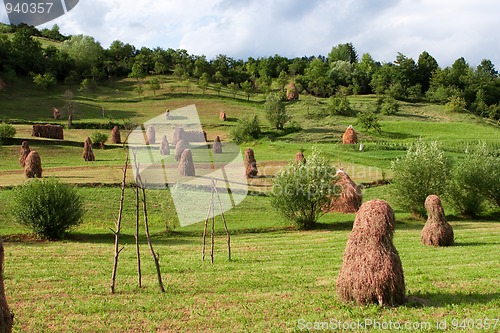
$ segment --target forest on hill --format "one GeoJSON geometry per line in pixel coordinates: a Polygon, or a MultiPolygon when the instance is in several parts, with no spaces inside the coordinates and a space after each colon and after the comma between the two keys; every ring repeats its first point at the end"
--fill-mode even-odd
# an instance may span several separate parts
{"type": "Polygon", "coordinates": [[[153,83],[156,75],[170,74],[181,80],[196,80],[202,89],[211,83],[216,91],[226,87],[232,90],[240,89],[248,93],[267,93],[277,86],[281,91],[292,80],[300,92],[320,97],[327,97],[339,94],[385,94],[399,100],[414,101],[426,101],[443,104],[452,111],[469,111],[480,116],[500,121],[500,78],[494,64],[489,59],[483,59],[480,64],[471,65],[461,56],[450,66],[441,68],[435,58],[424,50],[416,60],[399,52],[392,63],[380,63],[368,53],[359,56],[352,42],[334,45],[327,56],[307,56],[290,59],[277,54],[270,57],[249,58],[245,60],[237,59],[221,54],[210,60],[203,55],[191,55],[184,49],[141,48],[116,40],[108,48],[104,48],[91,36],[79,35],[63,36],[56,24],[50,29],[39,29],[24,24],[16,25],[1,25],[0,27],[0,78],[6,86],[15,85],[17,77],[31,77],[36,88],[48,89],[59,82],[85,89],[93,89],[106,80],[128,77],[140,80],[150,76],[153,83]]]}

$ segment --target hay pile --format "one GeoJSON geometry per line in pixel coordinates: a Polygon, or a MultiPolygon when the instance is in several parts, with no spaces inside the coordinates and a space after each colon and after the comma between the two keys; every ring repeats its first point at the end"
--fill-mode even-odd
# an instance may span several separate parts
{"type": "Polygon", "coordinates": [[[213,145],[212,150],[214,154],[222,154],[222,144],[219,136],[218,135],[214,141],[213,145]]]}
{"type": "Polygon", "coordinates": [[[27,141],[23,141],[20,149],[19,162],[20,166],[23,167],[25,166],[25,162],[27,157],[30,152],[31,151],[27,141]]]}
{"type": "Polygon", "coordinates": [[[95,157],[93,151],[91,138],[89,137],[88,136],[84,143],[84,150],[82,156],[85,161],[95,161],[95,157]]]}
{"type": "Polygon", "coordinates": [[[36,178],[34,177],[41,178],[42,176],[42,167],[40,155],[35,151],[34,150],[30,152],[26,158],[25,162],[24,171],[26,177],[29,178],[36,178]]]}
{"type": "Polygon", "coordinates": [[[181,159],[182,153],[185,151],[183,150],[189,149],[189,143],[183,140],[181,140],[177,142],[175,149],[176,150],[175,155],[174,157],[176,161],[179,161],[181,159]]]}
{"type": "Polygon", "coordinates": [[[121,142],[121,136],[120,131],[118,126],[114,126],[111,133],[111,142],[115,144],[120,144],[121,142]]]}
{"type": "Polygon", "coordinates": [[[306,164],[306,160],[303,153],[303,152],[300,152],[300,151],[296,153],[294,160],[294,164],[306,164]]]}
{"type": "Polygon", "coordinates": [[[220,111],[219,114],[219,119],[222,121],[226,121],[227,117],[226,119],[226,113],[222,111],[220,111]]]}
{"type": "Polygon", "coordinates": [[[52,115],[54,119],[59,120],[61,117],[61,113],[59,109],[55,107],[53,107],[52,110],[52,115]]]}
{"type": "Polygon", "coordinates": [[[170,155],[170,148],[168,140],[166,135],[165,134],[162,138],[162,140],[160,146],[160,154],[163,155],[170,155]]]}
{"type": "Polygon", "coordinates": [[[286,91],[287,100],[289,101],[294,100],[298,100],[299,96],[299,93],[296,85],[292,82],[287,86],[286,91]]]}
{"type": "Polygon", "coordinates": [[[258,173],[258,171],[255,157],[254,156],[254,152],[251,148],[247,148],[245,151],[244,155],[245,171],[246,177],[249,178],[256,177],[258,173]]]}
{"type": "Polygon", "coordinates": [[[426,245],[433,246],[449,246],[454,244],[454,233],[452,227],[446,220],[443,207],[440,198],[436,195],[430,195],[426,198],[425,205],[428,215],[427,221],[421,233],[421,242],[426,245]]]}
{"type": "Polygon", "coordinates": [[[362,203],[362,193],[361,189],[349,176],[343,169],[339,169],[336,174],[338,178],[334,185],[336,192],[341,194],[338,196],[334,196],[331,201],[328,211],[332,212],[347,213],[356,213],[359,209],[362,203]]]}
{"type": "Polygon", "coordinates": [[[0,236],[0,332],[4,333],[8,333],[12,332],[13,320],[13,316],[10,312],[7,302],[5,294],[4,275],[3,277],[4,267],[3,268],[4,260],[4,251],[3,240],[0,236]]]}
{"type": "Polygon", "coordinates": [[[39,137],[57,139],[63,140],[64,138],[63,130],[63,126],[59,125],[53,125],[47,124],[43,125],[35,124],[32,128],[31,136],[35,137],[39,137]]]}
{"type": "Polygon", "coordinates": [[[182,153],[178,167],[179,174],[183,176],[195,176],[195,169],[191,151],[190,149],[185,149],[182,153]]]}
{"type": "Polygon", "coordinates": [[[184,131],[181,136],[181,139],[188,142],[207,142],[207,138],[206,133],[205,131],[184,131]]]}
{"type": "Polygon", "coordinates": [[[337,280],[337,292],[339,299],[346,302],[353,301],[361,305],[377,302],[380,306],[387,305],[393,306],[405,303],[405,285],[402,265],[397,251],[392,242],[392,238],[395,226],[395,219],[393,209],[383,200],[371,200],[362,205],[358,212],[346,246],[342,267],[337,280]]]}
{"type": "Polygon", "coordinates": [[[357,135],[352,126],[350,124],[343,135],[342,140],[343,144],[355,144],[358,142],[357,137],[357,135]]]}
{"type": "Polygon", "coordinates": [[[156,137],[155,128],[153,125],[149,125],[146,132],[147,144],[155,144],[156,142],[156,137]]]}
{"type": "Polygon", "coordinates": [[[172,142],[172,143],[175,147],[179,141],[184,139],[185,133],[184,129],[179,127],[174,130],[172,142]]]}

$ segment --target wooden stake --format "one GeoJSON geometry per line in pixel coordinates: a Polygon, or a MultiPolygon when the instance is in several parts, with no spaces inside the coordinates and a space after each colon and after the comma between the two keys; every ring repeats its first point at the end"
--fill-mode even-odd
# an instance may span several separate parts
{"type": "Polygon", "coordinates": [[[228,258],[230,262],[231,260],[231,251],[230,240],[230,236],[226,221],[223,210],[221,199],[216,187],[216,183],[212,178],[212,182],[213,188],[217,196],[218,202],[219,202],[219,206],[221,213],[221,217],[223,221],[224,226],[227,238],[228,254],[228,258]]]}

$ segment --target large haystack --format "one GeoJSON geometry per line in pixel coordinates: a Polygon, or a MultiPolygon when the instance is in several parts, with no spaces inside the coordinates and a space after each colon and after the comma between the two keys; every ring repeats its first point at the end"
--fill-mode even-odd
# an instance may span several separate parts
{"type": "Polygon", "coordinates": [[[244,156],[245,168],[246,172],[246,177],[251,178],[256,177],[258,173],[257,163],[255,158],[254,156],[254,152],[251,148],[247,148],[245,151],[244,156]]]}
{"type": "Polygon", "coordinates": [[[111,142],[115,144],[120,144],[121,142],[121,136],[120,131],[118,126],[114,126],[111,133],[111,142]]]}
{"type": "Polygon", "coordinates": [[[64,138],[63,130],[63,126],[59,125],[44,124],[46,125],[35,124],[32,128],[31,136],[35,137],[39,137],[57,139],[63,140],[64,138]]]}
{"type": "Polygon", "coordinates": [[[176,150],[175,155],[174,157],[176,161],[179,161],[181,158],[182,154],[185,149],[189,149],[189,143],[183,140],[179,140],[181,141],[178,141],[175,148],[176,150]]]}
{"type": "Polygon", "coordinates": [[[303,152],[300,151],[296,153],[294,160],[294,164],[306,164],[306,160],[304,155],[303,152]]]}
{"type": "Polygon", "coordinates": [[[227,117],[226,118],[226,113],[222,111],[220,111],[219,114],[219,120],[224,121],[226,121],[227,117]]]}
{"type": "Polygon", "coordinates": [[[387,305],[393,306],[405,303],[405,285],[402,265],[398,253],[393,244],[392,238],[395,226],[395,218],[393,210],[384,200],[371,200],[362,205],[358,212],[346,246],[342,267],[337,280],[337,292],[339,299],[346,302],[353,301],[361,305],[377,302],[380,306],[387,305]]]}
{"type": "Polygon", "coordinates": [[[449,246],[454,244],[454,233],[452,227],[446,220],[443,207],[440,198],[436,195],[430,195],[426,198],[425,205],[428,215],[427,221],[421,233],[421,242],[426,245],[433,246],[449,246]]]}
{"type": "Polygon", "coordinates": [[[165,134],[162,138],[162,140],[160,146],[160,154],[163,155],[170,155],[170,148],[168,140],[166,135],[165,134]]]}
{"type": "Polygon", "coordinates": [[[59,120],[61,117],[61,113],[59,109],[55,107],[53,107],[52,110],[52,115],[54,119],[59,120]]]}
{"type": "Polygon", "coordinates": [[[149,125],[146,132],[147,142],[147,144],[155,144],[156,142],[156,135],[155,128],[153,125],[149,125]]]}
{"type": "Polygon", "coordinates": [[[23,167],[25,166],[25,162],[27,157],[30,152],[31,151],[27,141],[23,141],[20,149],[19,162],[20,166],[23,167]]]}
{"type": "Polygon", "coordinates": [[[29,178],[36,178],[34,177],[41,178],[42,176],[42,167],[40,155],[35,151],[34,150],[30,152],[26,158],[25,163],[24,172],[26,177],[29,178]]]}
{"type": "Polygon", "coordinates": [[[195,169],[192,154],[190,149],[185,149],[182,153],[178,167],[179,174],[183,176],[195,176],[195,169]]]}
{"type": "Polygon", "coordinates": [[[214,154],[222,154],[222,144],[219,136],[217,136],[214,141],[213,145],[212,150],[214,154]]]}
{"type": "Polygon", "coordinates": [[[343,144],[355,144],[358,142],[357,135],[352,126],[353,125],[349,125],[342,137],[343,144]]]}
{"type": "Polygon", "coordinates": [[[84,143],[84,150],[82,156],[85,161],[95,161],[95,157],[93,151],[91,138],[89,137],[88,136],[84,143]]]}
{"type": "Polygon", "coordinates": [[[287,100],[289,101],[294,100],[298,100],[299,96],[299,93],[296,85],[292,82],[287,86],[286,91],[287,100]]]}
{"type": "Polygon", "coordinates": [[[356,184],[343,169],[339,169],[336,174],[338,178],[335,184],[334,183],[336,194],[339,194],[339,196],[334,196],[331,201],[328,211],[332,212],[347,213],[356,213],[359,209],[362,203],[362,194],[361,187],[356,184]]]}
{"type": "Polygon", "coordinates": [[[3,240],[0,236],[0,332],[4,333],[8,333],[12,332],[13,320],[13,316],[10,312],[6,298],[5,292],[4,277],[3,273],[4,271],[3,263],[4,265],[4,253],[3,240]]]}
{"type": "Polygon", "coordinates": [[[172,142],[172,143],[175,147],[179,141],[184,139],[185,133],[184,129],[179,127],[174,130],[172,142]]]}

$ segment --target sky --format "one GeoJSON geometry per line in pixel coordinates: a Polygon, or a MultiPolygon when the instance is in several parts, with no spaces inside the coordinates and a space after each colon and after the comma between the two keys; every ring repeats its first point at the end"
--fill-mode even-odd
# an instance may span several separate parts
{"type": "MultiPolygon", "coordinates": [[[[376,61],[391,62],[395,60],[398,52],[415,59],[424,51],[430,53],[442,67],[450,66],[457,58],[464,57],[471,66],[477,66],[482,59],[489,59],[500,69],[500,25],[497,20],[500,9],[500,1],[495,0],[270,0],[82,0],[70,12],[37,28],[50,28],[56,23],[64,35],[82,34],[92,36],[106,48],[116,39],[137,47],[185,49],[192,55],[205,55],[209,60],[221,53],[236,59],[242,59],[272,56],[278,54],[289,58],[318,55],[327,56],[332,47],[342,43],[352,42],[359,56],[369,52],[376,61]]],[[[6,9],[0,6],[0,22],[7,22],[6,9]]]]}

